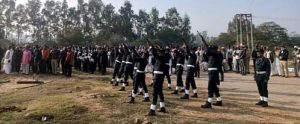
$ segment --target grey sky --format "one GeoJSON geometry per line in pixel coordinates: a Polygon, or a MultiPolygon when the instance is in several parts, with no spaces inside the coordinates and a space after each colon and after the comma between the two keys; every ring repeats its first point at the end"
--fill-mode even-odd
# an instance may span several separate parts
{"type": "MultiPolygon", "coordinates": [[[[229,20],[232,20],[233,16],[238,13],[252,13],[254,17],[253,22],[257,25],[263,22],[270,21],[274,21],[284,27],[290,32],[295,31],[300,34],[300,0],[129,0],[133,6],[133,10],[137,13],[139,9],[143,9],[150,13],[151,7],[156,7],[160,12],[160,16],[163,16],[168,8],[175,7],[177,8],[181,15],[188,14],[191,20],[192,32],[196,32],[197,30],[202,31],[206,30],[210,36],[216,36],[222,32],[226,32],[229,20]]],[[[122,6],[125,0],[101,0],[106,4],[111,3],[118,9],[122,6]]],[[[67,0],[69,6],[77,6],[77,0],[67,0]]],[[[27,2],[27,0],[16,0],[18,4],[27,2]]],[[[44,2],[47,0],[42,0],[40,1],[44,2]]]]}

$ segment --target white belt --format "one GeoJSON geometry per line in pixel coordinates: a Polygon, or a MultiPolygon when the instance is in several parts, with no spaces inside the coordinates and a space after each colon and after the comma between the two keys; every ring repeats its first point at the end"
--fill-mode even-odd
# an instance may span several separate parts
{"type": "Polygon", "coordinates": [[[134,64],[131,62],[124,62],[127,64],[134,64]]]}
{"type": "Polygon", "coordinates": [[[120,61],[116,60],[117,63],[122,63],[120,61]]]}
{"type": "Polygon", "coordinates": [[[183,64],[175,64],[178,66],[183,66],[183,64]]]}
{"type": "Polygon", "coordinates": [[[192,65],[187,65],[187,67],[190,67],[194,68],[196,66],[192,65]]]}
{"type": "Polygon", "coordinates": [[[137,73],[145,73],[145,71],[143,71],[137,70],[137,73]]]}
{"type": "Polygon", "coordinates": [[[122,61],[122,63],[126,63],[126,61],[122,61]]]}
{"type": "Polygon", "coordinates": [[[216,68],[208,68],[209,71],[215,70],[219,70],[216,68]]]}
{"type": "Polygon", "coordinates": [[[134,67],[134,70],[137,70],[137,67],[134,67]]]}
{"type": "Polygon", "coordinates": [[[266,74],[266,71],[257,71],[256,74],[266,74]]]}
{"type": "Polygon", "coordinates": [[[166,65],[170,66],[169,62],[168,64],[167,62],[166,65]]]}
{"type": "Polygon", "coordinates": [[[154,74],[165,74],[161,71],[154,71],[154,74]]]}

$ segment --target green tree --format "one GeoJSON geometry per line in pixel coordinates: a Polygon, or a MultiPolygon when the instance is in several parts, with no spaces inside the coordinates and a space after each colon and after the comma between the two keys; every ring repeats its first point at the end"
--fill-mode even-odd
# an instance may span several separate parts
{"type": "Polygon", "coordinates": [[[17,42],[20,43],[20,38],[23,33],[24,32],[28,30],[28,25],[27,21],[28,19],[26,13],[25,9],[26,11],[26,9],[24,5],[21,4],[17,6],[16,9],[15,13],[13,15],[13,19],[16,24],[15,23],[14,27],[17,33],[17,42]]]}

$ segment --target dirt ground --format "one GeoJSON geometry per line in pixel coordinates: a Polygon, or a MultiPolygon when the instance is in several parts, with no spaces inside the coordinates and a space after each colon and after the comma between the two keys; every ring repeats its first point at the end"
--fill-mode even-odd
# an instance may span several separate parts
{"type": "MultiPolygon", "coordinates": [[[[122,123],[128,124],[135,123],[137,120],[144,123],[148,122],[157,124],[164,123],[171,124],[176,123],[180,124],[189,123],[234,123],[238,124],[243,123],[282,123],[293,124],[300,123],[300,78],[290,78],[272,77],[269,82],[269,103],[270,107],[264,108],[254,105],[259,98],[256,85],[253,79],[253,75],[243,76],[233,73],[225,73],[225,82],[221,82],[221,94],[223,98],[223,107],[213,107],[213,109],[201,109],[200,105],[206,101],[207,93],[207,74],[202,71],[200,79],[195,78],[199,92],[199,98],[187,100],[180,100],[178,96],[171,94],[172,90],[167,90],[165,81],[164,91],[166,103],[167,114],[158,113],[157,117],[151,117],[145,116],[149,110],[150,104],[141,102],[143,96],[138,96],[136,104],[127,104],[131,86],[127,88],[127,92],[122,92],[116,91],[121,87],[114,87],[109,84],[110,75],[101,76],[100,74],[91,75],[79,72],[76,72],[72,78],[67,78],[63,76],[41,75],[34,77],[46,83],[41,85],[31,84],[15,84],[19,80],[32,80],[34,76],[20,75],[16,74],[12,75],[8,75],[0,74],[0,81],[7,80],[11,81],[7,83],[0,83],[0,124],[5,123],[9,124],[14,123],[79,123],[113,123],[117,124],[122,123]]],[[[173,90],[175,83],[175,75],[172,76],[173,90]]],[[[148,85],[151,79],[150,73],[147,78],[148,85]]],[[[149,92],[152,93],[152,87],[149,92]]]]}

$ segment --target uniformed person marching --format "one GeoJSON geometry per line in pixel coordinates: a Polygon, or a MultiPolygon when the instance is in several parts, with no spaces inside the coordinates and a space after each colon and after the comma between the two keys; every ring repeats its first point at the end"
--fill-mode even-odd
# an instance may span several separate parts
{"type": "Polygon", "coordinates": [[[180,92],[184,92],[185,91],[184,88],[182,76],[183,72],[183,68],[185,60],[185,58],[184,51],[181,49],[176,50],[174,51],[174,55],[175,55],[177,59],[176,62],[176,78],[177,82],[176,87],[173,93],[171,94],[178,94],[179,89],[181,89],[180,92]]]}
{"type": "Polygon", "coordinates": [[[149,53],[146,51],[142,52],[142,56],[140,57],[138,53],[134,50],[133,51],[133,61],[135,61],[136,67],[134,78],[134,87],[131,96],[131,101],[130,99],[129,103],[133,103],[135,102],[135,98],[138,91],[138,87],[141,86],[142,86],[144,92],[144,98],[143,102],[148,102],[150,101],[147,87],[145,81],[145,69],[148,63],[148,61],[149,53]]]}
{"type": "Polygon", "coordinates": [[[124,81],[122,77],[124,76],[124,72],[126,64],[127,54],[126,54],[124,49],[124,45],[122,43],[120,50],[121,50],[121,54],[123,54],[121,64],[121,66],[119,70],[116,84],[113,86],[118,86],[120,82],[122,85],[124,81]]]}
{"type": "Polygon", "coordinates": [[[221,106],[222,106],[222,99],[220,95],[218,86],[217,86],[219,82],[219,73],[218,69],[220,61],[218,54],[218,47],[216,46],[208,46],[203,37],[200,35],[204,43],[206,48],[206,52],[204,56],[204,62],[205,60],[208,64],[208,78],[209,76],[208,83],[208,99],[204,105],[201,105],[201,108],[212,108],[212,106],[211,105],[213,96],[215,95],[217,99],[217,102],[212,105],[221,106]]]}
{"type": "Polygon", "coordinates": [[[219,62],[217,48],[216,46],[211,46],[209,47],[208,47],[204,56],[204,61],[208,62],[208,74],[209,78],[208,83],[208,99],[205,104],[200,107],[203,108],[212,108],[211,103],[212,103],[212,99],[214,95],[217,97],[217,102],[213,105],[222,106],[222,100],[220,96],[219,89],[217,86],[219,82],[219,70],[218,72],[219,62]]]}
{"type": "Polygon", "coordinates": [[[150,110],[148,114],[150,116],[155,116],[156,114],[156,106],[158,98],[159,96],[160,100],[160,110],[157,112],[166,112],[164,98],[163,92],[162,87],[163,89],[164,75],[165,61],[164,55],[165,51],[158,46],[158,48],[159,49],[153,48],[152,44],[148,41],[149,50],[152,55],[155,59],[156,61],[154,67],[153,87],[153,99],[152,103],[150,107],[150,110]]]}
{"type": "Polygon", "coordinates": [[[120,90],[118,91],[125,91],[125,87],[129,85],[128,78],[129,80],[129,76],[133,81],[133,74],[134,66],[134,62],[132,56],[132,54],[129,48],[124,44],[123,43],[124,50],[126,57],[124,72],[124,81],[120,90]]]}
{"type": "Polygon", "coordinates": [[[114,66],[113,74],[111,82],[111,84],[118,85],[116,81],[116,84],[113,83],[117,80],[115,79],[120,69],[122,62],[123,55],[121,50],[121,46],[118,47],[115,47],[113,51],[116,57],[115,63],[114,66]]]}
{"type": "Polygon", "coordinates": [[[171,55],[169,47],[166,47],[165,52],[165,56],[166,66],[164,70],[165,76],[167,78],[168,84],[168,88],[171,89],[171,85],[170,70],[171,66],[170,62],[171,58],[171,55]]]}
{"type": "Polygon", "coordinates": [[[194,68],[196,67],[197,55],[195,53],[196,48],[193,48],[191,51],[190,49],[185,42],[184,46],[186,54],[188,61],[187,68],[188,68],[186,77],[185,88],[185,92],[184,96],[181,97],[181,99],[189,99],[189,93],[190,85],[192,86],[193,92],[194,94],[190,97],[196,98],[198,97],[197,92],[197,88],[194,77],[195,73],[194,75],[196,69],[194,68]]]}
{"type": "Polygon", "coordinates": [[[269,60],[262,55],[264,55],[264,51],[263,49],[259,49],[257,52],[258,58],[257,58],[255,63],[256,71],[255,78],[257,85],[260,97],[260,99],[258,103],[255,104],[258,105],[259,105],[263,107],[267,107],[268,105],[268,82],[270,75],[271,70],[271,66],[269,60]]]}

